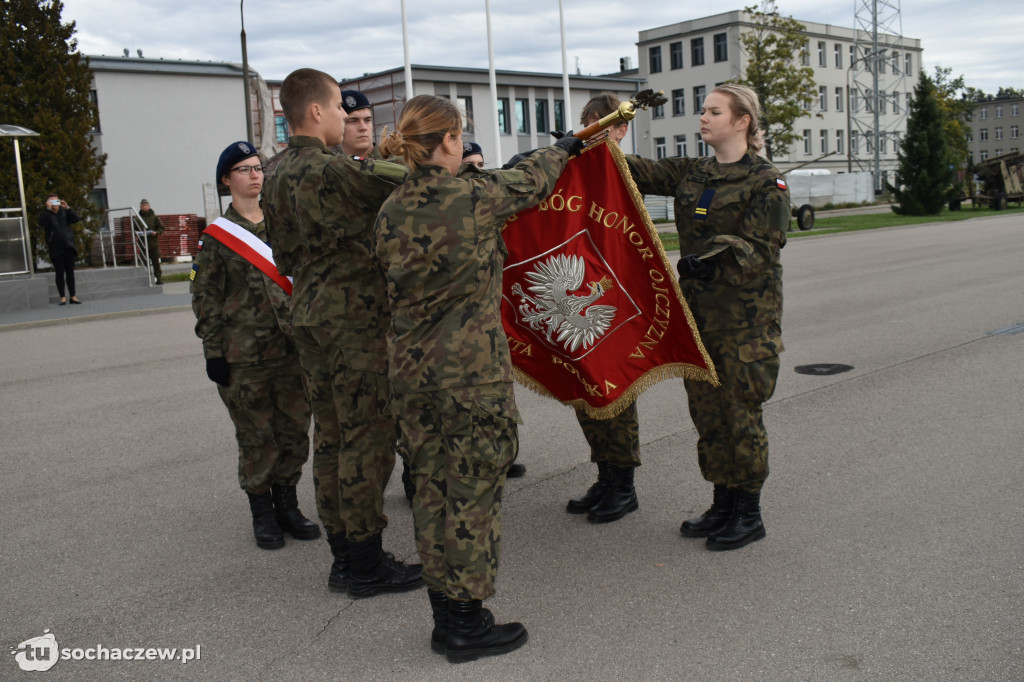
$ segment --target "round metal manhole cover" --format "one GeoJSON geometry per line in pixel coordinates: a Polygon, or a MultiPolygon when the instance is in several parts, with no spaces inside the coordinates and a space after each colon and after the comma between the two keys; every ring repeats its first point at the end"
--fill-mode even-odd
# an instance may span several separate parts
{"type": "Polygon", "coordinates": [[[828,363],[822,363],[818,364],[803,365],[795,367],[795,372],[800,374],[825,376],[826,375],[834,375],[852,370],[853,366],[844,364],[828,363]]]}

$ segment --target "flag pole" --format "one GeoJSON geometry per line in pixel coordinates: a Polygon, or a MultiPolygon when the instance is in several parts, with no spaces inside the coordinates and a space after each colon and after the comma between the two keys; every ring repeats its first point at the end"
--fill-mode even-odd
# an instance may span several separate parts
{"type": "MultiPolygon", "coordinates": [[[[491,101],[495,109],[493,133],[494,133],[494,154],[492,163],[495,167],[499,167],[502,161],[500,130],[498,112],[498,101],[492,37],[490,5],[490,0],[485,0],[486,22],[488,50],[489,78],[491,101]]],[[[505,112],[507,117],[509,112],[505,112]]]]}
{"type": "Polygon", "coordinates": [[[401,12],[403,39],[404,63],[405,85],[405,100],[406,102],[414,96],[413,89],[412,71],[409,53],[409,46],[406,15],[406,0],[401,0],[401,12]]]}
{"type": "Polygon", "coordinates": [[[563,0],[559,0],[559,8],[562,58],[563,90],[563,107],[565,120],[562,122],[565,127],[564,132],[573,128],[573,122],[571,110],[570,93],[566,45],[563,0]]]}

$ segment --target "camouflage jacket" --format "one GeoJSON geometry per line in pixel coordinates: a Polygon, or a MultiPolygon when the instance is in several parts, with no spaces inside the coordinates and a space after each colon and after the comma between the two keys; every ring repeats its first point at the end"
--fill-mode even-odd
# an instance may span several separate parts
{"type": "MultiPolygon", "coordinates": [[[[283,357],[293,352],[288,322],[290,301],[284,290],[241,256],[212,237],[204,235],[201,240],[201,247],[193,264],[191,289],[193,310],[196,317],[195,333],[202,341],[205,358],[225,357],[231,364],[254,364],[283,357]]],[[[267,238],[264,223],[255,224],[242,217],[231,205],[224,214],[225,218],[245,228],[261,239],[267,238]]]]}
{"type": "Polygon", "coordinates": [[[164,233],[165,227],[157,214],[151,209],[147,211],[140,211],[139,215],[145,226],[145,231],[154,231],[155,235],[145,235],[148,243],[151,250],[154,246],[159,246],[159,236],[164,233]]]}
{"type": "Polygon", "coordinates": [[[537,204],[549,194],[567,161],[567,154],[556,147],[542,149],[510,171],[481,171],[465,165],[459,177],[454,177],[445,169],[435,166],[420,166],[385,202],[375,223],[376,253],[385,274],[393,327],[388,339],[389,369],[393,392],[399,394],[506,383],[511,393],[512,371],[510,351],[501,320],[501,291],[503,266],[507,251],[501,235],[502,226],[511,215],[537,204]]]}
{"type": "Polygon", "coordinates": [[[738,162],[721,165],[713,156],[696,159],[674,157],[653,161],[631,155],[626,157],[640,193],[675,197],[674,205],[681,254],[694,254],[715,264],[716,273],[712,281],[706,283],[693,279],[680,280],[680,284],[701,331],[716,331],[764,326],[769,328],[769,336],[780,334],[782,307],[782,269],[779,252],[785,244],[790,212],[788,189],[779,171],[768,161],[748,151],[738,162]]]}
{"type": "Polygon", "coordinates": [[[378,209],[390,192],[405,179],[407,168],[396,164],[333,154],[317,137],[293,136],[275,169],[264,185],[263,198],[267,228],[277,264],[282,274],[293,276],[292,323],[297,326],[330,326],[372,330],[381,341],[380,352],[383,356],[383,338],[388,325],[388,317],[383,278],[372,257],[372,228],[378,209]]]}

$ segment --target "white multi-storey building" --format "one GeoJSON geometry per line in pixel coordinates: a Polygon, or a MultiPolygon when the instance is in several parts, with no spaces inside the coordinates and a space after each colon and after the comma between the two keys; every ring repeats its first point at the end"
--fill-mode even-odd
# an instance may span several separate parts
{"type": "MultiPolygon", "coordinates": [[[[879,47],[872,52],[857,50],[855,29],[803,21],[808,39],[801,60],[814,69],[816,96],[806,115],[796,121],[795,132],[800,136],[786,155],[775,154],[773,160],[783,171],[813,161],[813,167],[842,172],[873,169],[874,150],[877,142],[883,177],[894,168],[899,141],[905,130],[906,112],[921,65],[920,40],[880,35],[879,47]],[[873,122],[875,101],[863,87],[867,65],[878,64],[880,97],[877,101],[880,134],[876,141],[873,122]]],[[[638,152],[655,158],[667,156],[701,156],[711,153],[700,138],[698,120],[704,98],[719,83],[742,78],[748,61],[740,42],[740,35],[753,30],[752,16],[741,10],[640,31],[638,44],[639,74],[654,90],[663,90],[669,102],[657,110],[637,115],[638,152]]]]}

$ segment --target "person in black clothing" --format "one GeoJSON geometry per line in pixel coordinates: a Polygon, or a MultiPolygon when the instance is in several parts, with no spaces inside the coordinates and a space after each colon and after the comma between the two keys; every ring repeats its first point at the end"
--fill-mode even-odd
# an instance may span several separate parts
{"type": "Polygon", "coordinates": [[[77,304],[82,303],[76,296],[74,266],[77,259],[74,232],[71,224],[79,221],[77,214],[57,194],[52,194],[47,197],[46,208],[39,217],[38,224],[43,229],[45,240],[55,272],[56,284],[60,298],[59,306],[68,303],[65,294],[65,281],[67,286],[67,293],[70,297],[70,303],[77,304]]]}

